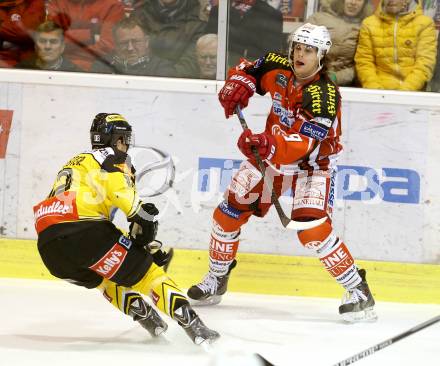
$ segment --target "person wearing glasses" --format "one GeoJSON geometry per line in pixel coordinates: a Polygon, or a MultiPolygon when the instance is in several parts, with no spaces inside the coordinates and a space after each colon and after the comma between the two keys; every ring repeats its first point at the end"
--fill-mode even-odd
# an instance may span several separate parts
{"type": "Polygon", "coordinates": [[[144,31],[136,17],[132,16],[117,22],[113,29],[113,35],[115,43],[115,48],[113,52],[106,57],[97,59],[92,65],[91,72],[102,73],[159,76],[168,77],[175,76],[175,70],[173,65],[170,61],[162,59],[152,53],[150,46],[150,38],[144,31]]]}

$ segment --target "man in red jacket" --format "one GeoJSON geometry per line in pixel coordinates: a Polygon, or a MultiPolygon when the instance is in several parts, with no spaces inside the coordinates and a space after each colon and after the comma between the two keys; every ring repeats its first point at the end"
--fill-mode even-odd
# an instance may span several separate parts
{"type": "Polygon", "coordinates": [[[34,45],[32,38],[32,32],[36,29],[38,25],[44,21],[45,13],[44,0],[31,0],[27,1],[21,0],[0,1],[0,67],[13,67],[22,59],[33,53],[34,45]]]}

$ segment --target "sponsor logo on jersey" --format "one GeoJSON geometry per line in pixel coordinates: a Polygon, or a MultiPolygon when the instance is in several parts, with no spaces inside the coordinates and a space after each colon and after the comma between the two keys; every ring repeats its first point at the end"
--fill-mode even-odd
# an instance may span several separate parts
{"type": "Polygon", "coordinates": [[[119,269],[123,263],[127,254],[127,249],[118,243],[115,243],[111,249],[100,259],[93,265],[89,267],[89,268],[107,279],[111,279],[114,275],[119,269]]]}
{"type": "Polygon", "coordinates": [[[276,84],[280,85],[283,88],[287,88],[288,81],[287,77],[283,74],[279,73],[276,76],[276,81],[275,79],[276,84]]]}
{"type": "Polygon", "coordinates": [[[290,110],[285,108],[281,103],[275,100],[273,100],[273,112],[274,114],[279,116],[279,119],[280,123],[289,128],[290,128],[295,121],[294,114],[294,112],[290,110]]]}
{"type": "Polygon", "coordinates": [[[336,114],[336,87],[333,85],[328,83],[327,86],[327,91],[328,91],[327,95],[327,99],[326,103],[327,105],[327,109],[328,113],[332,116],[335,116],[336,114]]]}
{"type": "Polygon", "coordinates": [[[327,202],[327,213],[330,218],[332,217],[333,209],[334,205],[335,193],[335,178],[336,174],[332,174],[330,180],[330,184],[328,197],[327,202]]]}
{"type": "Polygon", "coordinates": [[[242,75],[235,74],[231,76],[229,80],[234,81],[234,80],[239,81],[250,87],[252,91],[256,92],[256,87],[253,81],[250,79],[242,75]]]}
{"type": "Polygon", "coordinates": [[[238,241],[233,243],[220,241],[211,236],[209,251],[209,255],[211,259],[222,261],[229,261],[234,259],[237,248],[238,241]]]}
{"type": "Polygon", "coordinates": [[[307,136],[316,140],[321,141],[327,136],[328,130],[325,129],[319,126],[313,124],[309,122],[303,122],[299,131],[302,135],[307,136]]]}
{"type": "Polygon", "coordinates": [[[351,269],[354,263],[354,261],[344,243],[340,243],[342,244],[336,248],[336,249],[326,256],[319,259],[324,265],[327,270],[332,276],[336,277],[340,276],[351,269]]]}
{"type": "Polygon", "coordinates": [[[325,199],[326,187],[326,178],[323,176],[314,176],[310,177],[298,177],[293,202],[294,209],[307,208],[312,208],[322,210],[324,209],[326,201],[325,199]]]}
{"type": "Polygon", "coordinates": [[[312,113],[317,114],[321,114],[322,112],[322,95],[323,93],[321,87],[318,85],[314,84],[309,86],[304,90],[308,93],[309,93],[312,99],[312,113]]]}
{"type": "Polygon", "coordinates": [[[226,201],[223,201],[218,207],[223,213],[233,218],[238,220],[242,212],[239,210],[229,205],[228,204],[226,201]]]}
{"type": "Polygon", "coordinates": [[[265,58],[266,62],[273,62],[281,64],[281,65],[289,67],[290,66],[289,62],[287,58],[278,54],[271,52],[267,54],[265,58]]]}
{"type": "Polygon", "coordinates": [[[76,193],[72,192],[65,192],[63,193],[45,200],[33,207],[35,223],[35,227],[38,234],[50,226],[63,222],[77,221],[79,218],[76,203],[76,193]]]}

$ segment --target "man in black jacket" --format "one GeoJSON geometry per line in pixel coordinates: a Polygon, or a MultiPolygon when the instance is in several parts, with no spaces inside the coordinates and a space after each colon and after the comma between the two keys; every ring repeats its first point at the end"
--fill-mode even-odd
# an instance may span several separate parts
{"type": "Polygon", "coordinates": [[[34,35],[35,50],[33,56],[18,63],[15,67],[17,68],[42,70],[61,71],[81,71],[80,69],[67,59],[63,55],[65,49],[64,32],[62,28],[52,21],[47,21],[40,24],[37,28],[34,35]]]}
{"type": "Polygon", "coordinates": [[[150,37],[146,34],[138,20],[133,17],[125,18],[116,24],[113,30],[115,45],[114,52],[106,58],[95,61],[91,69],[92,72],[101,73],[126,74],[136,75],[172,77],[175,76],[175,69],[173,65],[170,61],[162,59],[152,53],[150,46],[150,37]]]}

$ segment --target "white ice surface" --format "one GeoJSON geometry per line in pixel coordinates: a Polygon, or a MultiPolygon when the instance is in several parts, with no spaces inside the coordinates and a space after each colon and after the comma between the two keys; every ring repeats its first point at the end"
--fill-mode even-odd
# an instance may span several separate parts
{"type": "MultiPolygon", "coordinates": [[[[197,365],[245,366],[259,364],[252,361],[254,351],[259,353],[277,366],[293,365],[329,366],[375,344],[405,331],[414,326],[440,314],[440,306],[387,303],[378,303],[376,307],[380,319],[375,323],[364,323],[349,325],[342,322],[337,314],[338,300],[329,299],[271,296],[228,293],[221,304],[213,307],[196,308],[204,322],[221,333],[222,337],[208,352],[201,347],[193,345],[184,332],[168,318],[169,327],[165,338],[152,339],[146,331],[107,303],[97,290],[87,290],[64,282],[4,279],[0,279],[0,366],[24,365],[35,366],[39,365],[86,366],[90,365],[165,366],[197,365]]],[[[413,366],[440,365],[440,322],[355,363],[355,365],[386,365],[413,366]]]]}

